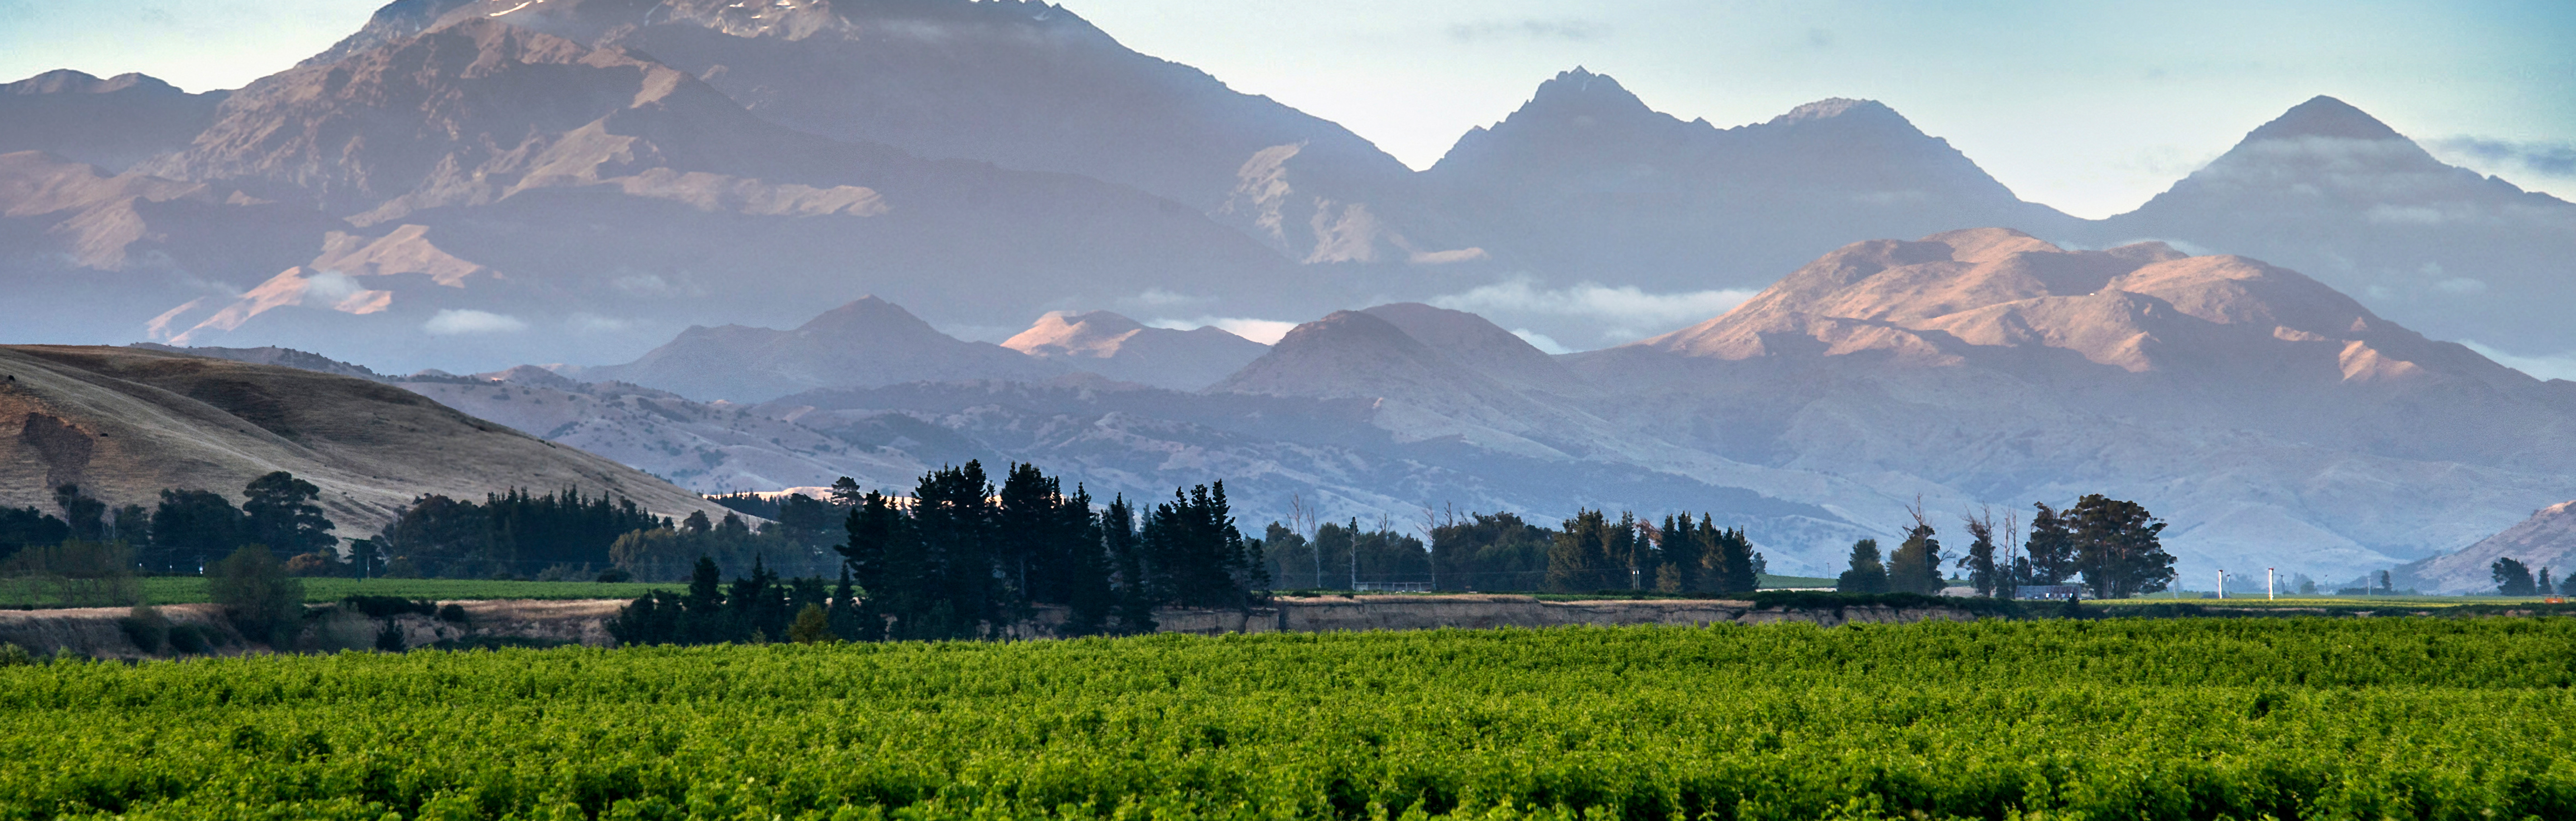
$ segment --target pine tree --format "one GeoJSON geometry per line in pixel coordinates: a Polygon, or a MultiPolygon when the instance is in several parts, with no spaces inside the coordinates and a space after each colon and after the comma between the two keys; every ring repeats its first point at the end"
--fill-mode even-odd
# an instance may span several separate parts
{"type": "Polygon", "coordinates": [[[1967,572],[1970,583],[1978,596],[1991,597],[2004,582],[1996,560],[1996,545],[1994,539],[1994,526],[1991,513],[1965,517],[1965,526],[1973,540],[1966,555],[1959,559],[1958,566],[1967,572]]]}
{"type": "Polygon", "coordinates": [[[2060,518],[2071,533],[2076,549],[2076,563],[2096,598],[2126,598],[2141,593],[2161,591],[2175,578],[2174,557],[2160,545],[2160,532],[2167,526],[2136,502],[2110,499],[2096,493],[2082,497],[2077,505],[2060,518]]]}
{"type": "Polygon", "coordinates": [[[1125,633],[1150,633],[1157,628],[1152,612],[1159,602],[1151,583],[1150,569],[1136,530],[1136,518],[1132,507],[1121,495],[1114,496],[1101,520],[1103,550],[1110,560],[1117,577],[1116,603],[1117,631],[1125,633]]]}
{"type": "Polygon", "coordinates": [[[244,542],[242,515],[225,497],[209,491],[164,489],[152,518],[152,550],[145,554],[144,566],[154,572],[197,573],[244,542]]]}
{"type": "Polygon", "coordinates": [[[245,501],[242,508],[247,539],[289,556],[335,548],[339,540],[329,533],[336,528],[314,501],[321,491],[312,483],[297,479],[291,473],[279,471],[260,476],[244,487],[245,501]]]}
{"type": "Polygon", "coordinates": [[[1759,558],[1743,529],[1733,528],[1722,531],[1715,529],[1710,518],[1704,515],[1697,529],[1710,535],[1711,547],[1708,560],[1716,578],[1713,588],[1715,592],[1730,593],[1753,593],[1759,587],[1759,558]]]}
{"type": "Polygon", "coordinates": [[[1607,520],[1604,510],[1579,510],[1576,518],[1565,520],[1548,555],[1547,581],[1550,589],[1560,592],[1587,592],[1628,586],[1625,542],[1616,531],[1619,527],[1607,520]]]}
{"type": "Polygon", "coordinates": [[[825,609],[821,605],[808,604],[799,610],[787,632],[788,641],[806,644],[829,641],[836,637],[825,609]]]}
{"type": "Polygon", "coordinates": [[[2491,575],[2498,588],[2499,594],[2506,596],[2528,596],[2536,594],[2537,586],[2528,566],[2512,558],[2498,558],[2491,565],[2491,575]]]}
{"type": "Polygon", "coordinates": [[[2034,503],[2035,510],[2024,552],[2027,559],[2027,583],[2039,585],[2060,585],[2077,572],[2074,536],[2061,512],[2044,503],[2034,503]]]}
{"type": "Polygon", "coordinates": [[[1918,506],[1910,511],[1917,524],[1906,532],[1907,539],[1888,557],[1888,587],[1891,591],[1924,594],[1938,594],[1943,586],[1941,546],[1935,536],[1934,530],[1918,506]]]}
{"type": "Polygon", "coordinates": [[[1889,586],[1888,573],[1882,560],[1879,545],[1875,539],[1860,539],[1853,544],[1848,561],[1848,569],[1841,574],[1837,582],[1837,591],[1849,593],[1887,593],[1889,586]]]}
{"type": "Polygon", "coordinates": [[[1659,588],[1665,579],[1663,574],[1670,574],[1674,592],[1699,592],[1705,588],[1702,572],[1712,557],[1724,561],[1714,550],[1714,531],[1696,526],[1688,515],[1666,516],[1657,544],[1664,565],[1659,571],[1659,588]]]}

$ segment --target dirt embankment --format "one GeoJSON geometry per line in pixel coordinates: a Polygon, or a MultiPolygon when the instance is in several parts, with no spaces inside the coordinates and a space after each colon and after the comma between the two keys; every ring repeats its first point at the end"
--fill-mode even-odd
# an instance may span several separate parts
{"type": "MultiPolygon", "coordinates": [[[[1853,623],[1908,623],[1930,620],[1970,621],[1976,616],[1958,608],[1869,605],[1799,608],[1760,608],[1748,600],[1622,600],[1553,602],[1512,595],[1370,596],[1280,597],[1266,605],[1245,609],[1163,609],[1155,613],[1159,632],[1202,634],[1569,626],[1752,624],[1795,622],[1832,626],[1853,623]]],[[[626,600],[496,600],[455,602],[466,616],[460,623],[411,612],[378,619],[333,604],[311,608],[293,650],[311,652],[374,648],[392,630],[405,648],[482,643],[614,645],[607,628],[626,600]]],[[[124,607],[0,612],[0,640],[42,654],[65,650],[98,658],[172,657],[181,651],[169,646],[147,651],[121,622],[130,614],[124,607]]],[[[158,610],[171,624],[195,624],[210,640],[203,654],[232,655],[269,649],[246,641],[212,605],[166,605],[158,610]]],[[[1017,639],[1057,636],[1067,614],[1061,607],[1041,607],[1035,618],[1005,631],[1017,639]]]]}

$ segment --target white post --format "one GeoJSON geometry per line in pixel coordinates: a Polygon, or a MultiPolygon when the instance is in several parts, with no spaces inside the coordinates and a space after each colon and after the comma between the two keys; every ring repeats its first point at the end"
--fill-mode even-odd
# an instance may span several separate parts
{"type": "Polygon", "coordinates": [[[2226,575],[2223,569],[2217,572],[2217,598],[2221,599],[2225,599],[2224,580],[2226,575]]]}
{"type": "Polygon", "coordinates": [[[2275,568],[2267,568],[2267,600],[2271,600],[2275,598],[2275,568]]]}

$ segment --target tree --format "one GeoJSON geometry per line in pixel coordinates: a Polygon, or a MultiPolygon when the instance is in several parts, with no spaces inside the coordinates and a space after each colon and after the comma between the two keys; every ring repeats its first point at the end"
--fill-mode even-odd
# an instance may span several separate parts
{"type": "Polygon", "coordinates": [[[1583,592],[1630,587],[1630,569],[1636,539],[1633,520],[1626,517],[1616,524],[1607,520],[1605,511],[1580,509],[1575,518],[1565,520],[1548,555],[1548,588],[1560,592],[1583,592]]]}
{"type": "Polygon", "coordinates": [[[210,596],[245,637],[283,650],[292,644],[301,627],[304,592],[303,583],[289,575],[268,547],[255,544],[240,547],[213,568],[209,582],[210,596]]]}
{"type": "Polygon", "coordinates": [[[1888,592],[1889,580],[1887,571],[1882,561],[1879,545],[1875,539],[1860,539],[1854,543],[1848,561],[1848,569],[1841,574],[1837,582],[1837,591],[1849,593],[1879,593],[1888,592]]]}
{"type": "Polygon", "coordinates": [[[793,642],[807,644],[829,641],[835,639],[826,610],[822,605],[808,604],[798,611],[787,633],[787,638],[793,642]]]}
{"type": "Polygon", "coordinates": [[[31,508],[0,508],[0,559],[4,559],[28,547],[59,544],[71,538],[71,528],[60,519],[31,508]]]}
{"type": "Polygon", "coordinates": [[[151,518],[151,550],[142,558],[145,569],[155,572],[192,574],[200,572],[244,543],[242,514],[225,496],[205,490],[165,490],[160,491],[160,501],[151,518]]]}
{"type": "Polygon", "coordinates": [[[2166,525],[2137,503],[2093,494],[2082,497],[2076,506],[2059,518],[2071,532],[2076,550],[2076,564],[2096,598],[2127,598],[2137,594],[2165,590],[2175,577],[2174,557],[2162,547],[2159,536],[2166,525]]]}
{"type": "Polygon", "coordinates": [[[313,502],[320,494],[319,487],[278,470],[255,479],[244,488],[245,500],[242,508],[246,538],[289,555],[335,549],[339,539],[329,534],[336,527],[313,502]]]}
{"type": "Polygon", "coordinates": [[[2557,586],[2553,583],[2549,566],[2545,566],[2538,570],[2535,587],[2535,595],[2544,595],[2557,591],[2557,586]]]}
{"type": "Polygon", "coordinates": [[[1969,581],[1978,596],[1991,597],[2007,582],[2003,577],[2005,569],[1998,566],[1996,557],[1995,526],[1990,510],[1984,513],[1965,517],[1964,524],[1972,540],[1967,553],[1956,562],[1960,569],[1967,571],[1969,581]]]}
{"type": "Polygon", "coordinates": [[[1136,528],[1136,517],[1132,506],[1121,494],[1115,496],[1100,520],[1103,548],[1116,575],[1117,590],[1115,611],[1118,632],[1150,633],[1158,626],[1152,616],[1158,601],[1149,586],[1150,572],[1136,528]]]}
{"type": "Polygon", "coordinates": [[[64,513],[64,519],[71,532],[70,538],[90,542],[107,541],[105,515],[108,507],[104,502],[85,496],[75,484],[65,484],[55,488],[55,501],[64,513]]]}
{"type": "Polygon", "coordinates": [[[1669,592],[1698,592],[1706,586],[1701,576],[1714,552],[1714,532],[1700,528],[1687,514],[1677,516],[1667,516],[1658,534],[1657,547],[1664,562],[1658,573],[1658,589],[1669,588],[1669,592]]]}
{"type": "Polygon", "coordinates": [[[1917,524],[1906,532],[1906,539],[1887,559],[1888,590],[1929,595],[1939,593],[1946,583],[1941,571],[1942,559],[1941,547],[1935,533],[1919,506],[1909,510],[1917,524]]]}
{"type": "Polygon", "coordinates": [[[2499,594],[2507,596],[2525,596],[2536,595],[2537,586],[2530,570],[2526,565],[2512,558],[2498,558],[2491,565],[2491,575],[2498,588],[2499,594]]]}
{"type": "Polygon", "coordinates": [[[1714,528],[1710,519],[1704,514],[1698,530],[1709,535],[1711,546],[1704,560],[1713,578],[1712,591],[1723,593],[1753,593],[1759,587],[1759,575],[1764,563],[1761,555],[1753,550],[1753,545],[1742,528],[1732,528],[1721,531],[1714,528]]]}
{"type": "Polygon", "coordinates": [[[2073,535],[2062,513],[2044,503],[2034,503],[2035,511],[2024,553],[2027,558],[2026,573],[2027,583],[2039,585],[2061,585],[2077,572],[2076,553],[2073,535]]]}
{"type": "Polygon", "coordinates": [[[1545,588],[1555,532],[1526,522],[1514,513],[1472,514],[1431,529],[1433,554],[1439,563],[1439,582],[1443,589],[1470,590],[1537,590],[1545,588]]]}

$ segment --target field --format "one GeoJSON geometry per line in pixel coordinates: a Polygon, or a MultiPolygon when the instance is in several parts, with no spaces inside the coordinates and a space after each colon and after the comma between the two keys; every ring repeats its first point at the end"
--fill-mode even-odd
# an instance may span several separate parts
{"type": "Polygon", "coordinates": [[[0,817],[264,818],[1031,818],[1045,816],[1155,818],[2343,818],[2504,819],[2576,817],[2576,623],[2567,619],[2380,619],[1986,621],[1850,627],[1609,628],[1100,639],[993,644],[787,645],[229,658],[127,665],[72,662],[0,669],[0,817]]]}
{"type": "MultiPolygon", "coordinates": [[[[307,602],[337,601],[351,595],[387,596],[418,599],[451,600],[506,599],[632,599],[652,589],[682,590],[685,584],[604,583],[592,581],[541,582],[455,579],[386,579],[302,578],[307,602]]],[[[204,577],[151,577],[140,580],[145,598],[154,605],[210,602],[207,581],[204,577]]]]}

